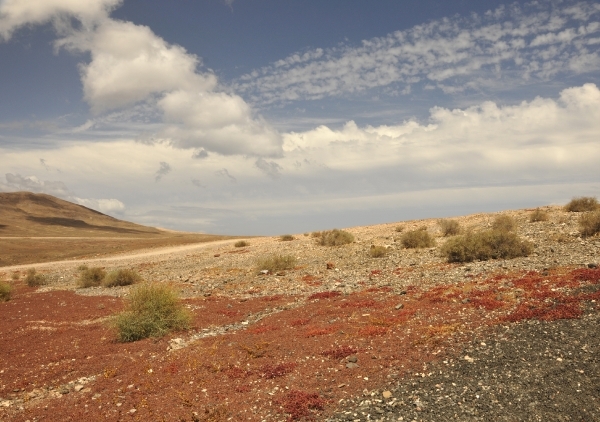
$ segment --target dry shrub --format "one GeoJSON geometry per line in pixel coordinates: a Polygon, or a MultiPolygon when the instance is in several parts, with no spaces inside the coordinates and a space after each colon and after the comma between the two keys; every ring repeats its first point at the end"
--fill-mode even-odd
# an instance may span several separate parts
{"type": "Polygon", "coordinates": [[[191,320],[191,315],[181,304],[175,291],[167,285],[161,284],[147,284],[140,285],[131,290],[125,310],[113,318],[112,325],[117,331],[119,342],[130,342],[150,337],[157,337],[162,336],[173,330],[183,330],[189,328],[191,320]]]}
{"type": "Polygon", "coordinates": [[[582,236],[587,237],[593,236],[600,233],[600,210],[595,212],[582,215],[579,221],[580,232],[582,236]]]}
{"type": "Polygon", "coordinates": [[[435,242],[434,238],[430,235],[425,227],[419,229],[406,232],[402,235],[401,240],[402,245],[407,249],[412,248],[426,248],[435,246],[435,242]]]}
{"type": "Polygon", "coordinates": [[[529,221],[532,223],[535,222],[549,221],[549,217],[547,212],[538,208],[537,209],[533,211],[530,215],[529,221]]]}
{"type": "Polygon", "coordinates": [[[442,219],[437,222],[442,231],[443,237],[458,235],[461,230],[459,222],[455,220],[447,219],[442,219]]]}
{"type": "Polygon", "coordinates": [[[505,215],[498,215],[494,220],[492,224],[492,230],[503,232],[510,232],[515,231],[517,227],[517,223],[512,217],[505,215]]]}
{"type": "Polygon", "coordinates": [[[271,256],[263,257],[257,259],[256,264],[258,272],[266,270],[271,273],[275,273],[275,272],[293,269],[295,266],[297,261],[295,257],[291,255],[280,255],[276,254],[271,256]]]}
{"type": "Polygon", "coordinates": [[[0,281],[0,301],[9,301],[11,297],[12,291],[12,287],[10,284],[3,282],[0,281]]]}
{"type": "Polygon", "coordinates": [[[20,273],[17,271],[16,271],[11,275],[11,279],[14,281],[16,281],[20,279],[20,273]]]}
{"type": "Polygon", "coordinates": [[[311,235],[312,238],[318,238],[322,236],[322,232],[316,231],[314,232],[312,232],[311,235]]]}
{"type": "Polygon", "coordinates": [[[109,272],[103,279],[102,284],[105,287],[125,286],[134,284],[142,281],[142,277],[138,273],[133,270],[129,269],[120,269],[109,272]]]}
{"type": "Polygon", "coordinates": [[[281,235],[280,238],[281,241],[291,241],[295,239],[292,235],[288,234],[284,234],[286,235],[281,235]]]}
{"type": "Polygon", "coordinates": [[[385,257],[387,253],[387,248],[383,246],[378,246],[372,245],[369,251],[369,255],[373,258],[378,258],[385,257]]]}
{"type": "Polygon", "coordinates": [[[314,412],[318,410],[323,410],[326,403],[326,401],[320,397],[318,393],[309,393],[297,390],[290,390],[284,397],[276,401],[276,402],[282,406],[285,413],[289,414],[288,421],[295,421],[303,418],[314,419],[314,412]]]}
{"type": "Polygon", "coordinates": [[[30,287],[35,287],[39,286],[44,285],[48,282],[47,281],[45,276],[41,274],[37,274],[35,268],[31,268],[27,270],[27,275],[25,279],[26,284],[30,287]]]}
{"type": "Polygon", "coordinates": [[[395,231],[399,233],[403,231],[404,230],[404,226],[397,226],[395,229],[395,231]]]}
{"type": "Polygon", "coordinates": [[[93,268],[88,268],[82,271],[78,283],[78,287],[84,288],[95,287],[100,286],[106,275],[106,271],[100,267],[91,267],[93,268]]]}
{"type": "Polygon", "coordinates": [[[88,269],[89,268],[88,265],[84,264],[82,264],[77,267],[78,272],[79,271],[83,271],[88,269]]]}
{"type": "Polygon", "coordinates": [[[442,246],[441,250],[442,256],[446,257],[449,262],[470,262],[476,260],[503,259],[510,259],[518,257],[527,256],[533,252],[533,247],[531,243],[520,239],[515,233],[511,232],[495,230],[488,230],[480,232],[470,232],[464,235],[455,237],[450,239],[442,246]]]}
{"type": "Polygon", "coordinates": [[[249,243],[247,241],[241,240],[239,241],[237,241],[234,245],[236,248],[249,246],[249,243]]]}
{"type": "Polygon", "coordinates": [[[594,197],[576,197],[571,200],[565,207],[565,211],[572,212],[579,212],[594,211],[599,208],[598,200],[594,197]]]}
{"type": "Polygon", "coordinates": [[[338,246],[348,244],[354,242],[354,236],[350,233],[343,230],[334,229],[329,231],[323,231],[321,234],[319,244],[323,246],[338,246]]]}

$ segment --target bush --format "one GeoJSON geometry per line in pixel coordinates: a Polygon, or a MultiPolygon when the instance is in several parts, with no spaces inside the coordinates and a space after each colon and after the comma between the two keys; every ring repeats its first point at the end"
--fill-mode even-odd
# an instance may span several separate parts
{"type": "Polygon", "coordinates": [[[79,271],[84,271],[88,269],[89,268],[88,265],[84,264],[82,264],[77,267],[78,272],[79,271]]]}
{"type": "Polygon", "coordinates": [[[533,211],[530,215],[530,217],[529,221],[533,223],[534,222],[548,221],[549,217],[547,212],[538,208],[537,209],[533,211]]]}
{"type": "Polygon", "coordinates": [[[242,240],[235,242],[234,246],[238,248],[240,247],[244,247],[249,246],[249,243],[246,241],[242,240]]]}
{"type": "Polygon", "coordinates": [[[569,212],[579,212],[594,211],[599,208],[598,200],[594,197],[575,197],[565,206],[565,210],[569,212]]]}
{"type": "Polygon", "coordinates": [[[334,229],[329,231],[323,231],[321,234],[319,244],[323,246],[338,246],[348,244],[354,242],[354,236],[350,233],[343,230],[334,229]]]}
{"type": "Polygon", "coordinates": [[[88,268],[82,271],[78,282],[78,286],[82,288],[86,288],[99,286],[102,282],[106,275],[106,273],[104,269],[100,267],[91,267],[93,268],[88,268]]]}
{"type": "Polygon", "coordinates": [[[322,236],[322,233],[318,231],[314,231],[316,232],[312,232],[311,235],[312,238],[318,238],[322,236]]]}
{"type": "Polygon", "coordinates": [[[579,223],[580,229],[580,233],[585,237],[593,236],[596,234],[600,233],[600,210],[593,213],[588,213],[583,215],[580,219],[579,223]]]}
{"type": "Polygon", "coordinates": [[[402,235],[401,240],[402,245],[406,248],[426,248],[435,246],[435,241],[433,237],[428,233],[426,228],[424,227],[419,229],[406,232],[402,235]]]}
{"type": "Polygon", "coordinates": [[[395,229],[395,231],[399,233],[402,232],[403,232],[404,228],[404,226],[397,226],[395,229]]]}
{"type": "Polygon", "coordinates": [[[383,246],[378,246],[372,245],[369,251],[369,255],[373,258],[379,258],[384,257],[387,253],[387,248],[383,246]]]}
{"type": "Polygon", "coordinates": [[[16,271],[11,275],[11,279],[14,281],[16,281],[20,279],[20,273],[17,271],[16,271]]]}
{"type": "Polygon", "coordinates": [[[120,269],[109,272],[103,279],[102,284],[105,287],[125,286],[134,284],[139,282],[143,279],[138,273],[133,270],[129,269],[120,269]]]}
{"type": "Polygon", "coordinates": [[[292,235],[286,234],[281,236],[280,235],[280,240],[283,241],[291,241],[295,239],[292,235]]]}
{"type": "Polygon", "coordinates": [[[9,301],[11,297],[12,291],[12,287],[10,284],[3,282],[0,281],[0,301],[9,301]]]}
{"type": "Polygon", "coordinates": [[[517,227],[517,223],[512,217],[505,215],[498,215],[494,220],[492,224],[492,230],[504,232],[508,232],[515,231],[517,227]]]}
{"type": "Polygon", "coordinates": [[[469,233],[449,239],[441,248],[442,256],[446,257],[449,262],[470,262],[475,260],[504,259],[510,259],[518,257],[527,256],[532,253],[533,247],[530,242],[519,239],[515,233],[511,232],[495,230],[488,230],[483,232],[469,233]]]}
{"type": "Polygon", "coordinates": [[[45,276],[41,274],[37,274],[35,268],[31,268],[27,270],[27,275],[25,279],[25,281],[29,287],[35,287],[39,286],[44,285],[47,283],[46,277],[45,276]]]}
{"type": "Polygon", "coordinates": [[[268,270],[271,273],[292,269],[295,267],[297,261],[295,257],[290,255],[279,255],[275,254],[267,257],[259,258],[256,263],[258,271],[268,270]]]}
{"type": "Polygon", "coordinates": [[[113,327],[117,329],[119,342],[131,342],[150,337],[160,337],[173,330],[182,330],[190,328],[191,316],[189,312],[183,308],[174,290],[166,284],[141,284],[131,290],[125,310],[121,313],[115,316],[112,322],[113,327]]]}
{"type": "Polygon", "coordinates": [[[455,220],[454,220],[443,219],[438,221],[438,225],[439,225],[442,231],[444,237],[457,235],[461,232],[460,224],[455,220]]]}

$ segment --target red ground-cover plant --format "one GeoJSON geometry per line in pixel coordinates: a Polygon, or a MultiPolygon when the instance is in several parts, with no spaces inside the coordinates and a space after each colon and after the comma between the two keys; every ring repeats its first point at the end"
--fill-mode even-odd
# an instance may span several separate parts
{"type": "Polygon", "coordinates": [[[247,332],[253,334],[262,334],[270,331],[274,331],[279,329],[279,327],[271,325],[262,325],[264,326],[260,326],[248,329],[247,332]]]}
{"type": "Polygon", "coordinates": [[[326,299],[336,297],[341,295],[341,292],[337,291],[324,291],[326,292],[321,292],[315,293],[309,296],[308,298],[309,300],[320,299],[326,299]]]}
{"type": "Polygon", "coordinates": [[[247,378],[253,374],[253,371],[241,368],[237,366],[231,365],[224,372],[228,378],[233,379],[243,379],[247,378]]]}
{"type": "Polygon", "coordinates": [[[282,295],[275,295],[271,296],[264,296],[261,300],[263,301],[270,302],[282,300],[285,297],[282,295]]]}
{"type": "Polygon", "coordinates": [[[321,352],[321,355],[327,357],[337,360],[339,360],[354,354],[358,352],[357,348],[350,346],[345,345],[343,346],[338,346],[338,347],[321,352]]]}
{"type": "Polygon", "coordinates": [[[291,390],[283,397],[276,401],[282,406],[283,410],[286,414],[289,414],[288,421],[295,421],[305,417],[310,420],[314,420],[314,410],[323,410],[326,403],[326,401],[320,397],[318,393],[310,393],[298,390],[291,390]]]}
{"type": "Polygon", "coordinates": [[[345,302],[340,305],[341,308],[367,308],[376,307],[379,303],[372,299],[366,299],[364,300],[357,300],[345,302]]]}
{"type": "Polygon", "coordinates": [[[579,269],[575,270],[571,273],[573,278],[574,279],[580,281],[586,281],[594,283],[600,283],[600,268],[596,268],[594,269],[579,269]]]}
{"type": "Polygon", "coordinates": [[[382,274],[382,270],[376,269],[378,270],[372,270],[370,273],[371,276],[377,276],[382,274]]]}
{"type": "Polygon", "coordinates": [[[361,336],[368,336],[366,337],[375,336],[380,336],[386,334],[388,330],[386,327],[378,326],[368,326],[363,328],[362,328],[358,331],[358,335],[361,336]]]}
{"type": "Polygon", "coordinates": [[[308,328],[305,332],[305,337],[313,337],[331,334],[337,330],[337,327],[333,326],[329,326],[331,327],[316,327],[308,328]]]}
{"type": "Polygon", "coordinates": [[[269,364],[264,365],[261,369],[261,374],[264,378],[268,379],[272,379],[284,376],[292,372],[297,367],[297,363],[290,362],[288,363],[284,363],[275,365],[269,364]]]}
{"type": "Polygon", "coordinates": [[[468,298],[471,304],[475,306],[483,308],[489,311],[497,310],[507,305],[499,298],[499,293],[489,289],[485,290],[473,290],[469,293],[468,298]]]}
{"type": "Polygon", "coordinates": [[[310,318],[300,318],[302,319],[297,319],[290,322],[290,326],[295,327],[307,325],[310,321],[310,318]]]}

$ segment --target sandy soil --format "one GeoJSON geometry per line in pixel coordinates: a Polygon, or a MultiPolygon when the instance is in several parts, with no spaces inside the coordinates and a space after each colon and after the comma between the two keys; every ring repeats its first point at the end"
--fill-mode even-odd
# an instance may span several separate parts
{"type": "MultiPolygon", "coordinates": [[[[352,244],[335,248],[319,246],[309,233],[285,242],[276,237],[248,239],[248,247],[236,248],[231,241],[75,261],[34,265],[50,282],[37,290],[13,280],[15,291],[11,300],[0,304],[0,348],[4,357],[0,369],[0,421],[130,420],[218,421],[351,420],[598,420],[599,383],[597,330],[600,270],[591,264],[598,264],[600,238],[579,238],[576,225],[580,215],[549,206],[550,221],[529,223],[530,210],[506,212],[518,221],[518,234],[536,245],[531,257],[448,265],[438,252],[444,241],[435,219],[347,229],[358,239],[352,244]],[[111,269],[128,267],[136,270],[147,280],[174,285],[195,317],[192,330],[122,345],[106,323],[126,302],[129,287],[76,289],[80,264],[111,269]],[[438,238],[436,248],[413,250],[401,248],[399,226],[405,231],[424,226],[438,238]],[[256,260],[274,253],[292,255],[298,259],[294,270],[262,274],[256,260]],[[389,246],[383,259],[368,256],[371,245],[389,246]]],[[[458,218],[463,227],[488,228],[495,215],[480,214],[458,218]]],[[[22,268],[0,268],[0,277],[8,279],[25,274],[22,268]]]]}

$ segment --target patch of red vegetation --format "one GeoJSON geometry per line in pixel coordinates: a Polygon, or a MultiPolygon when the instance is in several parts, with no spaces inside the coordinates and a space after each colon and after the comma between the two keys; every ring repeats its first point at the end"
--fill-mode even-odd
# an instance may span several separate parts
{"type": "Polygon", "coordinates": [[[382,274],[382,270],[376,269],[378,270],[372,270],[370,273],[371,276],[377,276],[382,274]]]}
{"type": "Polygon", "coordinates": [[[280,404],[284,412],[289,415],[288,421],[295,421],[304,418],[311,420],[315,420],[315,415],[313,411],[318,410],[323,410],[326,403],[326,401],[321,398],[318,393],[309,393],[298,390],[291,390],[284,396],[276,400],[278,404],[280,404]]]}
{"type": "Polygon", "coordinates": [[[338,346],[338,347],[321,352],[321,355],[337,360],[345,358],[358,352],[358,349],[348,345],[338,346]]]}
{"type": "Polygon", "coordinates": [[[326,299],[336,297],[341,295],[341,292],[337,291],[324,291],[326,292],[321,292],[315,293],[309,296],[308,298],[309,300],[320,299],[326,299]]]}
{"type": "Polygon", "coordinates": [[[262,326],[254,327],[247,330],[248,333],[255,334],[262,334],[270,331],[274,331],[279,329],[279,327],[278,326],[268,325],[264,325],[262,326]]]}
{"type": "Polygon", "coordinates": [[[261,374],[264,378],[268,379],[272,379],[284,376],[290,373],[297,367],[296,363],[291,362],[289,363],[284,363],[275,365],[269,364],[264,365],[261,369],[261,374]]]}
{"type": "Polygon", "coordinates": [[[362,328],[357,332],[361,336],[380,336],[386,334],[388,330],[386,327],[378,326],[368,326],[363,328],[362,328]]]}
{"type": "Polygon", "coordinates": [[[295,327],[307,325],[310,321],[310,318],[300,318],[302,319],[297,319],[290,322],[290,326],[295,327]]]}
{"type": "Polygon", "coordinates": [[[309,328],[304,332],[305,337],[313,337],[331,334],[331,333],[335,332],[337,328],[333,326],[329,326],[331,327],[315,327],[309,328]]]}
{"type": "Polygon", "coordinates": [[[357,300],[349,301],[345,302],[340,305],[341,308],[370,308],[379,306],[380,304],[376,301],[372,299],[365,299],[363,300],[357,300]]]}

